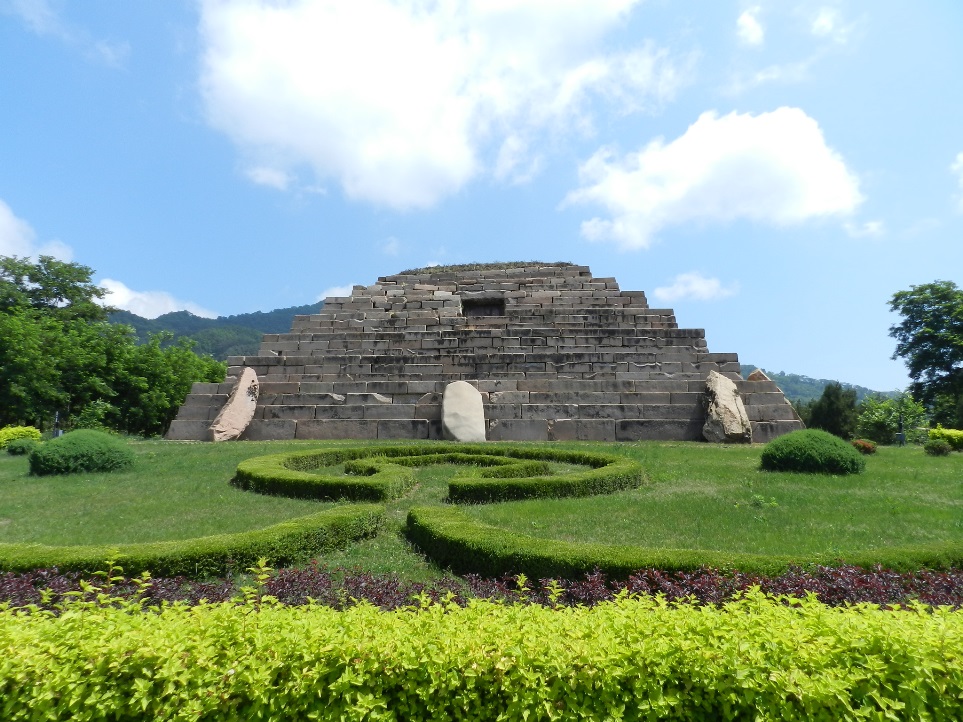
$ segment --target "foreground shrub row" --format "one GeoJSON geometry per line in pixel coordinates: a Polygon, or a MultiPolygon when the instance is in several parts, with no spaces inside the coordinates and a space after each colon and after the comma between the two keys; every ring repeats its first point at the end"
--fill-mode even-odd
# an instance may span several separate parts
{"type": "MultiPolygon", "coordinates": [[[[692,572],[668,572],[651,568],[636,571],[625,580],[613,580],[597,571],[572,580],[542,579],[537,581],[515,576],[488,578],[470,574],[461,579],[448,578],[427,585],[393,575],[380,575],[340,568],[330,570],[313,563],[305,567],[280,569],[259,580],[258,594],[270,596],[287,605],[319,604],[341,610],[365,602],[387,611],[409,607],[416,599],[447,600],[464,606],[471,599],[486,599],[515,604],[530,603],[550,607],[588,605],[615,600],[620,594],[663,595],[668,601],[689,601],[701,604],[722,604],[755,587],[770,596],[801,598],[811,594],[828,606],[869,603],[890,607],[918,602],[933,606],[963,607],[963,569],[900,573],[878,567],[868,570],[856,567],[815,567],[809,570],[794,568],[784,574],[770,577],[703,568],[692,572]]],[[[0,602],[19,608],[32,605],[51,610],[73,596],[95,601],[104,583],[101,577],[41,568],[30,572],[0,574],[0,602]]],[[[110,595],[124,599],[141,598],[147,607],[180,601],[194,606],[202,601],[223,602],[243,599],[242,590],[232,578],[201,582],[183,577],[150,578],[146,585],[143,579],[118,576],[111,578],[110,595]]]]}
{"type": "Polygon", "coordinates": [[[0,646],[18,653],[0,657],[0,717],[7,720],[201,719],[205,720],[544,719],[844,719],[959,720],[963,714],[963,612],[917,607],[899,615],[870,606],[830,609],[811,599],[787,605],[754,591],[721,607],[677,605],[653,598],[624,598],[590,607],[556,609],[472,601],[465,608],[444,604],[386,613],[364,603],[342,612],[319,606],[285,607],[254,599],[240,605],[176,605],[136,614],[137,604],[119,608],[74,601],[55,613],[0,610],[0,646]]]}
{"type": "Polygon", "coordinates": [[[609,576],[625,579],[636,570],[650,567],[671,571],[694,571],[704,567],[739,570],[747,573],[769,575],[782,574],[794,566],[816,564],[829,565],[850,564],[869,569],[878,564],[902,571],[963,567],[963,541],[911,547],[894,547],[851,553],[842,558],[837,555],[792,557],[707,550],[669,549],[573,542],[539,538],[480,523],[459,509],[449,507],[414,507],[408,513],[406,535],[427,557],[459,574],[475,573],[491,577],[521,573],[533,578],[575,578],[595,567],[609,576]]]}
{"type": "Polygon", "coordinates": [[[449,482],[449,500],[458,503],[476,503],[546,497],[587,496],[638,487],[644,476],[640,463],[622,457],[549,448],[526,448],[492,445],[433,444],[425,445],[362,447],[268,455],[245,460],[238,465],[233,483],[241,488],[256,492],[303,498],[383,501],[399,497],[414,484],[414,476],[408,468],[442,463],[463,465],[465,470],[449,482]],[[586,466],[586,470],[547,476],[549,461],[586,466]],[[346,475],[323,470],[344,463],[346,475]]]}
{"type": "Polygon", "coordinates": [[[158,576],[186,576],[197,578],[221,576],[249,567],[265,556],[280,565],[304,560],[346,545],[350,542],[376,534],[383,522],[383,507],[361,504],[334,508],[253,531],[176,541],[107,546],[46,546],[34,544],[0,544],[0,570],[19,572],[55,567],[61,570],[93,573],[104,567],[105,560],[116,559],[127,573],[136,575],[146,571],[158,576]]]}

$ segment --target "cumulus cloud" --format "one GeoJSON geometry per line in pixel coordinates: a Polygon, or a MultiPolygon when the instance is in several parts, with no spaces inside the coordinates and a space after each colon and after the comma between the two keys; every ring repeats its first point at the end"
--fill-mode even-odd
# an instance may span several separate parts
{"type": "Polygon", "coordinates": [[[4,201],[0,200],[0,255],[7,256],[15,256],[35,258],[41,255],[49,255],[63,261],[70,261],[73,256],[72,248],[57,240],[37,242],[36,233],[28,222],[16,216],[10,207],[4,201]]]}
{"type": "Polygon", "coordinates": [[[762,44],[764,39],[764,29],[758,18],[761,8],[758,6],[754,6],[741,13],[737,20],[737,37],[743,44],[756,46],[762,44]]]}
{"type": "Polygon", "coordinates": [[[963,151],[956,156],[955,161],[951,164],[950,169],[953,173],[957,175],[959,190],[959,195],[957,199],[957,207],[960,212],[963,212],[963,151]]]}
{"type": "Polygon", "coordinates": [[[128,311],[144,318],[152,319],[169,312],[185,310],[197,316],[208,318],[215,318],[218,314],[191,302],[183,301],[177,299],[166,292],[160,291],[136,291],[129,288],[123,283],[106,277],[98,284],[108,292],[103,300],[104,304],[128,311]]]}
{"type": "Polygon", "coordinates": [[[354,284],[349,284],[341,286],[334,286],[324,289],[316,299],[316,301],[323,301],[327,298],[336,297],[349,297],[352,292],[354,284]]]}
{"type": "Polygon", "coordinates": [[[671,97],[684,79],[684,69],[663,50],[644,44],[614,55],[599,52],[600,38],[621,24],[637,0],[579,0],[496,2],[485,0],[439,3],[422,0],[308,0],[228,2],[224,0],[203,0],[200,32],[203,53],[200,83],[209,123],[232,138],[244,152],[271,159],[275,168],[309,167],[319,180],[334,179],[349,197],[400,209],[429,207],[483,173],[491,172],[501,179],[516,180],[530,171],[538,135],[560,125],[591,129],[590,99],[601,98],[627,113],[658,106],[671,97]]]}
{"type": "Polygon", "coordinates": [[[668,143],[662,138],[656,139],[638,151],[620,155],[612,148],[602,148],[579,168],[581,187],[569,193],[562,205],[583,204],[603,206],[608,217],[595,217],[582,223],[582,236],[593,241],[613,241],[625,248],[647,248],[661,229],[690,222],[727,222],[742,219],[785,226],[814,218],[849,214],[862,202],[858,180],[839,154],[827,145],[817,122],[799,109],[786,107],[757,115],[732,113],[720,117],[716,112],[705,112],[678,138],[668,143]]]}
{"type": "Polygon", "coordinates": [[[652,295],[659,301],[668,303],[686,300],[691,301],[706,301],[719,300],[733,295],[738,292],[738,285],[735,284],[725,287],[719,279],[704,276],[699,272],[695,271],[677,275],[669,286],[656,287],[652,295]]]}

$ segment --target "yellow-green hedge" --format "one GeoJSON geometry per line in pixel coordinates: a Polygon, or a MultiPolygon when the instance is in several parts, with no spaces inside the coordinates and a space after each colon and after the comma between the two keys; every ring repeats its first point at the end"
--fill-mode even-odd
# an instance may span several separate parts
{"type": "Polygon", "coordinates": [[[746,597],[718,608],[667,604],[662,600],[625,598],[598,606],[560,609],[475,602],[464,608],[431,605],[419,610],[385,613],[365,604],[340,612],[326,608],[241,605],[169,606],[156,612],[73,603],[56,615],[0,610],[0,718],[14,722],[24,720],[261,720],[475,720],[963,720],[963,611],[916,609],[893,612],[867,605],[830,609],[811,599],[786,604],[751,591],[746,597]]]}
{"type": "Polygon", "coordinates": [[[953,450],[958,451],[963,451],[963,430],[950,429],[946,429],[939,425],[934,429],[929,429],[928,436],[929,440],[940,439],[944,440],[949,443],[953,450]]]}
{"type": "Polygon", "coordinates": [[[24,438],[38,441],[42,438],[39,430],[33,427],[27,426],[8,426],[0,429],[0,450],[4,449],[9,442],[14,440],[24,438]]]}

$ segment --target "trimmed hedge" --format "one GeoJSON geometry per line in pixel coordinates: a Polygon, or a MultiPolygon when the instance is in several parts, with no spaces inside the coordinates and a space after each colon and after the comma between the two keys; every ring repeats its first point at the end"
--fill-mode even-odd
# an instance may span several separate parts
{"type": "Polygon", "coordinates": [[[89,546],[47,546],[35,544],[0,544],[0,570],[18,572],[41,568],[55,567],[62,571],[93,573],[104,569],[106,559],[114,559],[127,575],[137,575],[144,571],[161,576],[185,576],[195,578],[223,576],[233,571],[243,571],[265,556],[274,566],[305,560],[311,556],[346,546],[349,542],[373,535],[382,527],[384,508],[376,505],[350,505],[327,510],[253,531],[219,535],[183,540],[136,544],[89,546]]]}
{"type": "Polygon", "coordinates": [[[597,569],[610,577],[624,579],[640,568],[656,568],[667,571],[694,571],[704,567],[766,575],[781,574],[791,568],[818,565],[834,566],[844,563],[869,569],[879,565],[896,570],[907,571],[925,568],[937,569],[963,566],[963,542],[869,550],[844,556],[800,557],[718,552],[709,550],[685,550],[570,542],[533,537],[481,523],[454,507],[415,507],[408,513],[406,535],[421,551],[439,564],[457,573],[476,573],[486,577],[521,573],[534,579],[555,577],[573,579],[597,569]]]}
{"type": "Polygon", "coordinates": [[[31,439],[36,441],[40,441],[41,437],[40,431],[34,427],[26,426],[8,426],[0,429],[0,450],[4,449],[9,442],[18,439],[31,439]]]}
{"type": "Polygon", "coordinates": [[[262,599],[239,605],[173,606],[143,613],[85,603],[69,603],[58,614],[0,609],[0,646],[17,653],[0,657],[0,716],[5,720],[259,720],[266,722],[313,719],[352,720],[619,720],[853,720],[857,719],[956,720],[963,718],[963,612],[917,606],[896,613],[868,605],[830,609],[811,598],[788,603],[753,592],[719,607],[670,604],[659,598],[625,598],[591,607],[556,609],[473,601],[466,608],[433,604],[413,611],[385,613],[365,604],[341,612],[318,606],[280,607],[262,599]]]}
{"type": "Polygon", "coordinates": [[[928,440],[941,440],[945,441],[956,451],[963,451],[963,430],[950,429],[946,429],[939,425],[934,429],[928,430],[928,440]]]}
{"type": "Polygon", "coordinates": [[[51,440],[33,450],[29,456],[30,473],[34,475],[54,475],[84,472],[109,472],[130,468],[135,463],[135,455],[125,441],[108,433],[86,429],[80,429],[51,440]]]}
{"type": "Polygon", "coordinates": [[[764,447],[761,457],[761,468],[768,471],[783,471],[809,473],[840,474],[840,475],[861,473],[865,468],[865,459],[851,444],[825,431],[814,429],[805,429],[791,432],[772,440],[764,447]]]}
{"type": "Polygon", "coordinates": [[[477,467],[456,476],[449,483],[449,501],[463,503],[476,503],[533,498],[596,495],[639,486],[645,477],[640,463],[623,457],[548,448],[528,448],[488,445],[432,444],[422,445],[347,448],[271,455],[248,459],[238,465],[234,482],[240,488],[257,492],[305,498],[371,500],[385,500],[401,496],[414,482],[414,475],[405,468],[444,463],[477,467]],[[548,461],[584,465],[588,470],[553,476],[530,476],[548,472],[548,461]],[[343,463],[350,476],[321,474],[314,471],[343,463]]]}

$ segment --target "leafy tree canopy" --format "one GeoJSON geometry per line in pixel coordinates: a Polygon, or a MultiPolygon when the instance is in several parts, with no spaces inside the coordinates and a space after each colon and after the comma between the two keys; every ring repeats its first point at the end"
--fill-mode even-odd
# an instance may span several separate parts
{"type": "Polygon", "coordinates": [[[38,262],[34,263],[28,258],[0,256],[0,310],[9,312],[18,307],[27,307],[64,321],[77,319],[89,321],[104,321],[112,309],[98,303],[106,295],[106,291],[91,281],[93,269],[76,263],[59,261],[51,256],[40,256],[38,262]]]}
{"type": "Polygon", "coordinates": [[[194,381],[221,381],[226,367],[212,358],[195,355],[188,340],[162,349],[170,335],[153,336],[147,343],[139,346],[133,328],[105,321],[110,310],[97,303],[105,292],[91,283],[92,269],[42,256],[37,264],[13,257],[0,257],[0,425],[26,423],[45,429],[57,416],[64,427],[79,421],[88,426],[104,426],[128,433],[145,435],[163,434],[194,381]]]}
{"type": "Polygon", "coordinates": [[[936,406],[942,397],[957,399],[963,394],[963,290],[950,281],[937,281],[927,284],[913,286],[908,290],[895,293],[889,303],[890,309],[902,316],[902,321],[890,328],[890,335],[898,341],[893,357],[905,359],[913,385],[913,394],[929,406],[936,406]]]}
{"type": "Polygon", "coordinates": [[[845,439],[851,438],[856,428],[857,417],[856,402],[856,391],[852,389],[844,389],[839,382],[833,382],[826,386],[821,397],[810,407],[808,426],[825,431],[845,439]]]}

